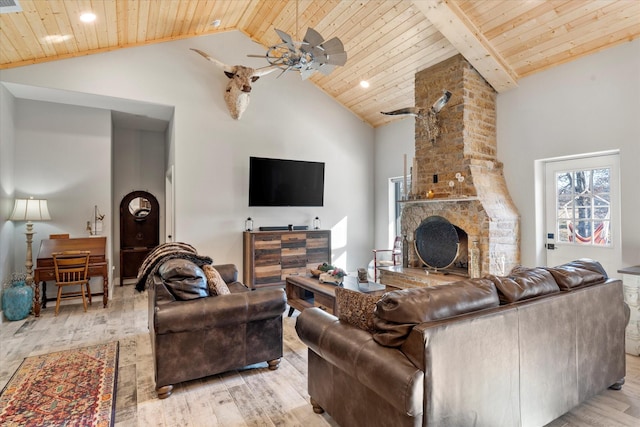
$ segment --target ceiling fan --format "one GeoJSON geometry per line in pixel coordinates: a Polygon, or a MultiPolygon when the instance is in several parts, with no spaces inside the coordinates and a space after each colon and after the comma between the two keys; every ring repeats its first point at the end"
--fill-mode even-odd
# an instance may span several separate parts
{"type": "MultiPolygon", "coordinates": [[[[299,71],[303,80],[311,76],[314,72],[319,71],[327,76],[337,66],[343,66],[347,60],[347,54],[344,50],[343,44],[337,36],[326,41],[317,31],[309,27],[302,42],[294,41],[292,36],[279,29],[274,29],[283,42],[269,47],[265,55],[248,55],[248,57],[265,57],[270,64],[283,70],[281,74],[291,70],[299,71]]],[[[297,1],[296,3],[296,30],[298,26],[297,1]]]]}

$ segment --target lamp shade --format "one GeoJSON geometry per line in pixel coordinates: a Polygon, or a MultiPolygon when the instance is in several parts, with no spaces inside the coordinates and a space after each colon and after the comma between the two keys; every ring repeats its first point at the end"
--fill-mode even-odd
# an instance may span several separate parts
{"type": "Polygon", "coordinates": [[[28,199],[16,199],[15,202],[14,209],[9,219],[13,221],[34,221],[51,220],[47,204],[47,200],[42,200],[30,198],[28,199]]]}

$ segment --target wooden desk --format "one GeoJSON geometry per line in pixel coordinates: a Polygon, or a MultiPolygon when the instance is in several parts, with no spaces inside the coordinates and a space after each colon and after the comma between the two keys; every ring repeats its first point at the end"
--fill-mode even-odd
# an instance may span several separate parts
{"type": "Polygon", "coordinates": [[[107,308],[108,298],[108,261],[106,257],[106,237],[93,237],[89,238],[51,239],[42,239],[39,250],[34,275],[35,288],[34,297],[34,311],[35,317],[39,317],[41,306],[39,302],[40,297],[39,295],[40,291],[38,283],[42,283],[42,307],[46,309],[46,281],[51,281],[55,280],[55,270],[52,253],[74,250],[79,250],[90,251],[89,268],[89,273],[90,277],[101,276],[103,279],[103,307],[107,308]]]}

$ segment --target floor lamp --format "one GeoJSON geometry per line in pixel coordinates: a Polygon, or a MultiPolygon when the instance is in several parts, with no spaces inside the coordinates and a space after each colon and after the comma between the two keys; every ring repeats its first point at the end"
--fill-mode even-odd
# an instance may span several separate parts
{"type": "MultiPolygon", "coordinates": [[[[28,199],[16,199],[13,212],[9,219],[13,221],[27,221],[25,234],[26,236],[27,249],[25,266],[26,268],[26,281],[30,286],[33,282],[33,276],[32,245],[34,231],[32,221],[51,220],[47,205],[47,200],[34,199],[32,197],[28,199]]],[[[36,285],[35,299],[37,302],[37,287],[36,285]]]]}

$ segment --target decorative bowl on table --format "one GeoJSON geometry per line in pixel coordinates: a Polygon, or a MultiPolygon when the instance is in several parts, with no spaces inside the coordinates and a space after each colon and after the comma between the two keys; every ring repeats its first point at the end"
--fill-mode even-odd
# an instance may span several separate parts
{"type": "Polygon", "coordinates": [[[343,281],[343,276],[337,276],[333,275],[329,272],[327,272],[319,274],[319,279],[320,283],[324,283],[340,285],[343,281]]]}

